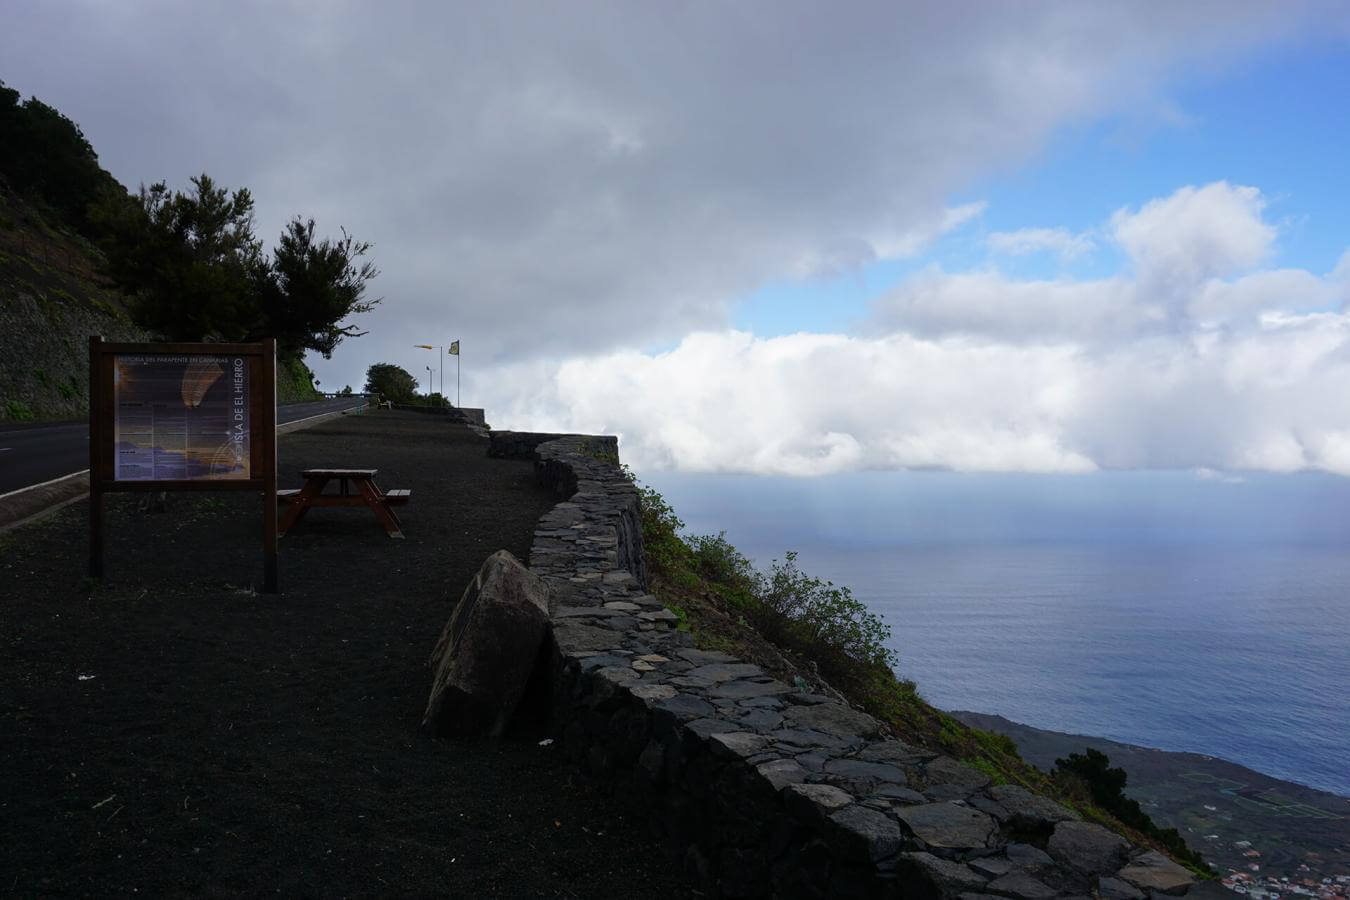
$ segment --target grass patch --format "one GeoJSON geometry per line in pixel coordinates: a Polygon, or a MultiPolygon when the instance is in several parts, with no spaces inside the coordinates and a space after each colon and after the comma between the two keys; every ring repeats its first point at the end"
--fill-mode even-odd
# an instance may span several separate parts
{"type": "Polygon", "coordinates": [[[599,461],[619,465],[617,451],[607,443],[587,437],[581,443],[580,452],[599,461]]]}
{"type": "Polygon", "coordinates": [[[13,421],[24,422],[33,421],[36,417],[29,407],[20,401],[11,399],[6,401],[5,408],[5,418],[13,421]]]}
{"type": "Polygon", "coordinates": [[[966,764],[983,772],[991,778],[994,784],[1005,784],[1009,783],[1006,775],[1000,769],[985,758],[977,757],[961,760],[966,764]]]}
{"type": "Polygon", "coordinates": [[[313,372],[299,359],[279,359],[277,365],[277,394],[278,402],[304,402],[322,398],[313,383],[313,372]]]}

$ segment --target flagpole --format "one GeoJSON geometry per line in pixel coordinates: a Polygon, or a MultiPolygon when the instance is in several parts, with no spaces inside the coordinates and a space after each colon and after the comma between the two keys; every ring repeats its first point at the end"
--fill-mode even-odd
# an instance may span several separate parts
{"type": "Polygon", "coordinates": [[[450,342],[450,346],[449,353],[456,356],[456,408],[460,407],[460,358],[461,354],[460,345],[460,341],[457,339],[450,342]]]}

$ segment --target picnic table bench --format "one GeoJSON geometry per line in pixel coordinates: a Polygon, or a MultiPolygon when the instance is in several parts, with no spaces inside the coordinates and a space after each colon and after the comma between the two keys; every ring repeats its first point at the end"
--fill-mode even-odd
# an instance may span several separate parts
{"type": "Polygon", "coordinates": [[[400,521],[392,507],[409,503],[411,491],[406,489],[383,491],[376,485],[374,479],[378,469],[308,469],[301,472],[306,482],[302,488],[277,491],[278,501],[289,504],[278,524],[278,533],[284,535],[313,507],[335,507],[368,506],[383,525],[391,538],[404,538],[400,521]],[[324,494],[324,489],[329,482],[338,481],[338,493],[324,494]]]}

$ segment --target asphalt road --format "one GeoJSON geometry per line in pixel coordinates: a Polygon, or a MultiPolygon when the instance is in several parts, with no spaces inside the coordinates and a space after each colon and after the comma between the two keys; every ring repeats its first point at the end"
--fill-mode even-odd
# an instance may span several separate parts
{"type": "MultiPolygon", "coordinates": [[[[85,421],[36,425],[0,425],[0,495],[88,469],[88,427],[85,421]]],[[[366,399],[357,397],[284,405],[278,407],[278,424],[284,424],[324,413],[366,406],[366,399]]]]}

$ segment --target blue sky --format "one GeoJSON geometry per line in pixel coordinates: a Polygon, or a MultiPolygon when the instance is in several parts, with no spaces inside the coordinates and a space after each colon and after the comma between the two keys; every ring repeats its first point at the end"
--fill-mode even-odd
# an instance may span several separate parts
{"type": "Polygon", "coordinates": [[[1281,234],[1279,264],[1328,272],[1350,244],[1350,211],[1344,201],[1350,194],[1350,178],[1342,154],[1350,135],[1350,120],[1344,112],[1344,98],[1350,90],[1350,54],[1343,40],[1308,43],[1256,54],[1222,72],[1177,78],[1169,90],[1184,121],[1131,120],[1114,117],[1057,135],[1037,164],[992,179],[972,192],[990,203],[984,222],[990,230],[1009,230],[1032,223],[1054,224],[1077,230],[1093,227],[1118,208],[1167,194],[1181,186],[1221,180],[1256,186],[1272,198],[1274,218],[1291,220],[1281,234]]]}
{"type": "Polygon", "coordinates": [[[951,204],[984,203],[984,213],[911,259],[874,262],[857,270],[832,277],[776,279],[735,304],[731,324],[764,337],[808,331],[846,330],[865,315],[869,301],[911,273],[933,262],[954,271],[996,263],[1005,273],[1031,278],[1051,278],[1066,272],[1084,278],[1113,274],[1127,264],[1126,256],[1108,244],[1066,264],[1051,253],[990,257],[987,234],[1031,227],[1061,227],[1076,233],[1098,228],[1115,210],[1169,194],[1179,187],[1222,180],[1259,187],[1271,200],[1270,215],[1281,226],[1274,265],[1328,273],[1350,246],[1350,171],[1344,163],[1350,128],[1344,100],[1350,93],[1350,52],[1344,39],[1313,39],[1296,46],[1258,52],[1217,72],[1182,73],[1170,79],[1161,98],[1166,108],[1129,111],[1062,128],[1029,163],[991,172],[950,197],[951,204]]]}

